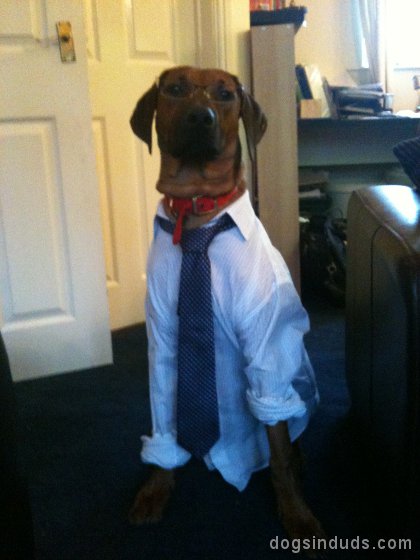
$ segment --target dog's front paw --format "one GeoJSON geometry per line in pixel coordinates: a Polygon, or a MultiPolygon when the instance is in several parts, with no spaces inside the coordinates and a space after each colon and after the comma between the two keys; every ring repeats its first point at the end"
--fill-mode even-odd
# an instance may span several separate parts
{"type": "Polygon", "coordinates": [[[136,497],[134,503],[129,512],[129,520],[131,524],[136,525],[147,523],[154,523],[160,521],[164,510],[170,495],[170,491],[166,490],[162,490],[158,492],[152,492],[147,488],[141,488],[136,497]]]}
{"type": "Polygon", "coordinates": [[[162,469],[156,469],[151,476],[140,489],[135,498],[133,505],[130,510],[129,515],[129,520],[131,524],[138,525],[146,523],[154,523],[161,520],[163,513],[171,494],[174,486],[174,476],[172,471],[165,471],[162,469]]]}
{"type": "Polygon", "coordinates": [[[286,513],[282,517],[282,523],[285,530],[291,540],[298,539],[302,550],[308,558],[317,559],[322,559],[327,557],[325,547],[327,537],[321,524],[308,507],[300,507],[298,511],[286,513]]]}

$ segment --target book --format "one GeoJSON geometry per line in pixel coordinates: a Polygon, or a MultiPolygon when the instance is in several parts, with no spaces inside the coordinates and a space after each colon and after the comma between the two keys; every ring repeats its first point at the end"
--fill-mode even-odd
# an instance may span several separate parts
{"type": "Polygon", "coordinates": [[[326,118],[337,115],[332,114],[331,108],[333,104],[330,95],[328,83],[322,76],[318,66],[314,64],[308,65],[297,64],[295,68],[295,72],[301,95],[301,99],[306,100],[318,100],[320,105],[317,117],[326,118]]]}
{"type": "Polygon", "coordinates": [[[317,65],[313,64],[309,65],[305,65],[304,70],[311,90],[312,98],[320,101],[321,108],[321,112],[320,116],[323,118],[331,117],[330,105],[326,96],[324,87],[325,81],[317,65]]]}
{"type": "Polygon", "coordinates": [[[303,65],[298,64],[295,68],[296,77],[298,83],[301,96],[302,99],[313,99],[311,88],[303,65]]]}

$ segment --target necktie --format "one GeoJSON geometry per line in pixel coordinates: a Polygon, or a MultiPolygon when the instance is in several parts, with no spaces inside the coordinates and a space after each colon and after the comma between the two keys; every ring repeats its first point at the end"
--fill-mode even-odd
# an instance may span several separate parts
{"type": "MultiPolygon", "coordinates": [[[[211,283],[211,266],[207,251],[212,240],[217,234],[234,226],[234,222],[228,214],[224,214],[213,226],[183,231],[181,242],[183,254],[182,260],[178,306],[179,323],[178,346],[177,439],[179,444],[197,457],[203,457],[219,439],[220,434],[215,369],[215,351],[211,283]]],[[[172,233],[175,225],[163,218],[158,218],[160,226],[166,231],[172,233]]]]}

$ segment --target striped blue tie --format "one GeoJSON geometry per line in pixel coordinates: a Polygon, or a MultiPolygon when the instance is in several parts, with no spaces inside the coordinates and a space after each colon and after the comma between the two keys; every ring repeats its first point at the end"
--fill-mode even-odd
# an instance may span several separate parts
{"type": "MultiPolygon", "coordinates": [[[[224,214],[213,226],[182,231],[181,245],[183,253],[178,304],[179,325],[178,346],[177,434],[177,440],[180,445],[198,458],[203,457],[220,438],[220,434],[215,369],[215,352],[211,281],[211,266],[207,251],[212,240],[217,234],[234,226],[234,222],[228,214],[224,214]]],[[[173,232],[174,224],[158,217],[160,226],[169,233],[173,232]]]]}

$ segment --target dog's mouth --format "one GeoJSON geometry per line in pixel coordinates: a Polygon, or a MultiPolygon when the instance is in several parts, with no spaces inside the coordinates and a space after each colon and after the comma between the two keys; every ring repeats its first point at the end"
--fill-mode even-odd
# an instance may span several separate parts
{"type": "Polygon", "coordinates": [[[196,134],[190,134],[188,138],[184,137],[178,141],[170,152],[172,156],[184,162],[202,162],[215,160],[222,153],[218,143],[214,137],[197,132],[196,134]]]}

